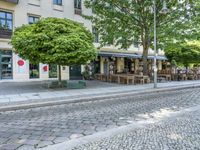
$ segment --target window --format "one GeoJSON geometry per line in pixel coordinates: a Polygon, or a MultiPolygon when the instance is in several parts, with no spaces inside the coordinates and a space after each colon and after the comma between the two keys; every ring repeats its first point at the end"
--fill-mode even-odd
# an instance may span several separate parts
{"type": "Polygon", "coordinates": [[[12,13],[1,11],[0,12],[0,28],[7,29],[8,30],[12,30],[13,28],[13,18],[12,13]]]}
{"type": "Polygon", "coordinates": [[[13,18],[12,13],[8,12],[0,11],[0,38],[4,38],[9,39],[11,37],[13,28],[13,18]]]}
{"type": "Polygon", "coordinates": [[[82,10],[82,6],[81,2],[82,4],[81,0],[74,0],[74,1],[75,14],[81,14],[82,13],[81,8],[82,10]]]}
{"type": "Polygon", "coordinates": [[[79,9],[81,9],[82,5],[81,7],[81,0],[74,0],[74,8],[79,9]]]}
{"type": "Polygon", "coordinates": [[[33,16],[28,16],[28,23],[31,24],[32,24],[39,20],[39,17],[33,16]]]}
{"type": "Polygon", "coordinates": [[[56,5],[62,5],[62,0],[53,0],[53,4],[56,5]]]}
{"type": "Polygon", "coordinates": [[[94,43],[99,43],[99,35],[96,28],[94,27],[93,26],[92,31],[94,39],[94,43]]]}

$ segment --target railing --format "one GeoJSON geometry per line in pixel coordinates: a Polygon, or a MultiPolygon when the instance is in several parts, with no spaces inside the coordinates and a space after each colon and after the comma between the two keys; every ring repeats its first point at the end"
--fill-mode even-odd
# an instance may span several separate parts
{"type": "Polygon", "coordinates": [[[4,1],[12,3],[18,4],[19,0],[2,0],[4,1]]]}
{"type": "Polygon", "coordinates": [[[0,27],[0,38],[9,39],[11,38],[12,34],[12,30],[5,29],[1,29],[0,27]]]}
{"type": "Polygon", "coordinates": [[[82,10],[77,8],[75,8],[75,14],[80,15],[82,14],[82,10]]]}

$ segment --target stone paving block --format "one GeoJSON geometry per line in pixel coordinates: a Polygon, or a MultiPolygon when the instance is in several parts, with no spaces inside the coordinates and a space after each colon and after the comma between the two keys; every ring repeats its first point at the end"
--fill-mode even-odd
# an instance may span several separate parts
{"type": "Polygon", "coordinates": [[[48,136],[44,137],[44,136],[39,138],[43,141],[52,141],[57,137],[53,136],[48,136]]]}
{"type": "Polygon", "coordinates": [[[23,145],[18,148],[15,150],[35,150],[34,146],[28,145],[23,145]]]}
{"type": "Polygon", "coordinates": [[[3,144],[5,144],[6,140],[7,141],[9,140],[6,138],[0,138],[0,145],[3,144]]]}
{"type": "Polygon", "coordinates": [[[32,146],[36,145],[41,141],[39,140],[33,140],[27,139],[23,141],[23,144],[28,145],[32,145],[32,146]]]}
{"type": "Polygon", "coordinates": [[[46,146],[51,145],[54,143],[50,141],[40,141],[42,142],[38,143],[37,148],[41,148],[46,146]]]}
{"type": "Polygon", "coordinates": [[[59,143],[64,142],[69,140],[69,138],[67,137],[57,137],[52,141],[55,143],[59,143]]]}
{"type": "Polygon", "coordinates": [[[71,135],[70,138],[70,139],[74,139],[79,138],[85,136],[82,134],[77,134],[75,133],[71,135]]]}
{"type": "Polygon", "coordinates": [[[3,144],[5,145],[0,145],[0,149],[3,150],[14,150],[20,147],[22,145],[20,144],[3,144]]]}

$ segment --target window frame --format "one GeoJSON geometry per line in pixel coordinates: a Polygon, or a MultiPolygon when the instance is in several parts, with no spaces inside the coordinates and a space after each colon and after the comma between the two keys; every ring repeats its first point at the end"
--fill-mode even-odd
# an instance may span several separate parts
{"type": "Polygon", "coordinates": [[[53,0],[53,5],[57,5],[62,6],[63,5],[63,1],[61,0],[53,0]]]}
{"type": "Polygon", "coordinates": [[[4,19],[5,23],[6,27],[8,24],[7,22],[11,22],[11,29],[9,25],[9,28],[5,27],[7,28],[3,27],[3,24],[0,28],[1,29],[2,28],[4,30],[13,31],[13,13],[8,11],[2,10],[0,10],[0,13],[4,13],[5,15],[5,16],[3,19],[0,15],[0,23],[2,19],[3,21],[4,19]],[[11,19],[9,19],[7,15],[10,14],[11,15],[11,19]]]}
{"type": "Polygon", "coordinates": [[[33,24],[40,19],[40,16],[39,16],[28,14],[28,24],[33,24]],[[32,16],[33,22],[30,22],[30,19],[32,16]]]}
{"type": "Polygon", "coordinates": [[[82,0],[74,0],[74,8],[77,9],[82,10],[82,0]],[[81,3],[79,3],[79,2],[80,2],[81,3]],[[80,4],[80,7],[79,5],[80,4]]]}

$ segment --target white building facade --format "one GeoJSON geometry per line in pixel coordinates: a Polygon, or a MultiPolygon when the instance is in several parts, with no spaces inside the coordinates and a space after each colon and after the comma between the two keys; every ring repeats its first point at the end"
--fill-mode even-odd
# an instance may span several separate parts
{"type": "MultiPolygon", "coordinates": [[[[91,12],[83,6],[83,1],[79,0],[2,0],[0,3],[0,80],[8,79],[15,80],[45,80],[51,78],[57,78],[57,66],[53,65],[49,66],[48,64],[30,64],[28,60],[22,60],[19,56],[12,52],[12,47],[9,43],[12,32],[15,28],[20,26],[24,24],[28,24],[33,23],[39,19],[48,17],[67,18],[81,23],[85,26],[90,30],[92,30],[92,26],[89,21],[83,19],[80,15],[82,13],[87,14],[91,12]]],[[[70,67],[66,66],[62,66],[62,79],[69,79],[70,73],[70,67]]],[[[82,67],[78,67],[75,71],[79,71],[82,67]]],[[[72,71],[75,68],[71,67],[72,71]]]]}

